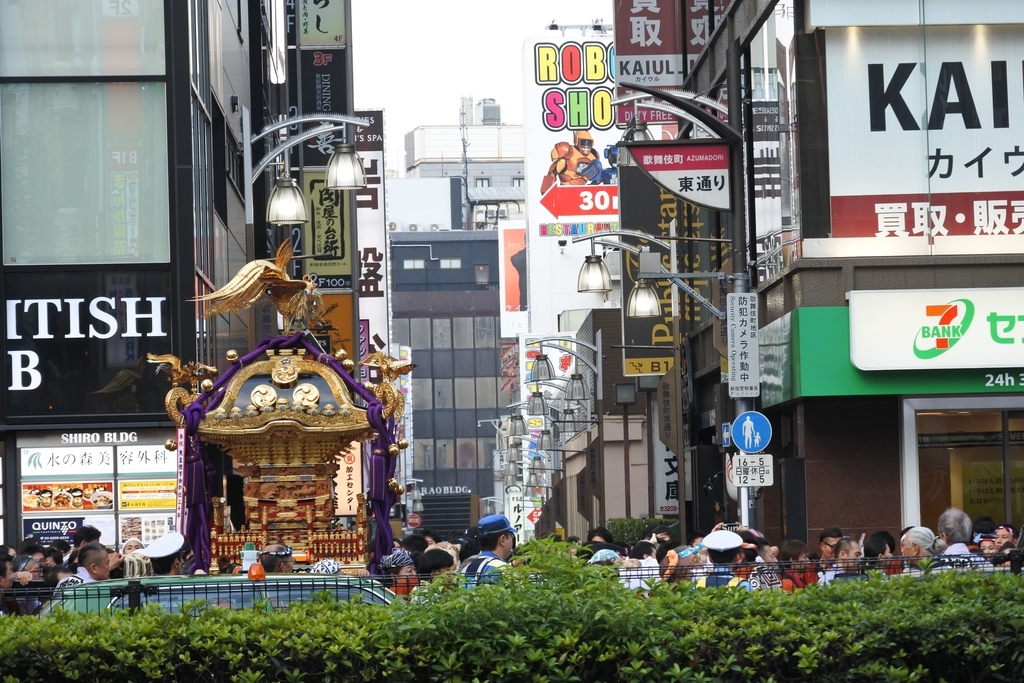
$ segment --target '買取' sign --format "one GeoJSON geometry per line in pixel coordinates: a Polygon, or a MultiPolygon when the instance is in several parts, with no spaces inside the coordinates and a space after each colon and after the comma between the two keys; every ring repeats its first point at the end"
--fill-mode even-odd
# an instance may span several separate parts
{"type": "Polygon", "coordinates": [[[852,364],[862,370],[890,370],[980,368],[1012,368],[1024,366],[1024,290],[1015,288],[950,290],[887,290],[850,292],[850,346],[852,364]]]}

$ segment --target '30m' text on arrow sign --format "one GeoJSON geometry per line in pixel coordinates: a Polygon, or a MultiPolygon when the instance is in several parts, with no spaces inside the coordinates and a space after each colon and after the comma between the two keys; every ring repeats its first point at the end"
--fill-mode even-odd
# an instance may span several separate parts
{"type": "Polygon", "coordinates": [[[579,186],[552,186],[541,199],[541,203],[555,218],[585,216],[599,216],[617,214],[619,208],[618,187],[614,185],[583,185],[579,186]]]}

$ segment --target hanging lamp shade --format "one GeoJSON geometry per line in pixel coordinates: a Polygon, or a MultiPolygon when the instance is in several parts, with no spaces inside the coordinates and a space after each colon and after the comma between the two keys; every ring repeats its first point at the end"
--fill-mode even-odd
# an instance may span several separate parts
{"type": "Polygon", "coordinates": [[[532,381],[538,382],[543,381],[550,381],[554,379],[555,375],[553,364],[548,356],[543,353],[535,357],[532,372],[532,381]]]}
{"type": "Polygon", "coordinates": [[[278,225],[304,223],[308,221],[304,197],[295,179],[286,175],[278,178],[268,200],[266,214],[267,223],[278,225]]]}
{"type": "Polygon", "coordinates": [[[337,146],[328,161],[326,169],[326,188],[333,190],[349,190],[366,188],[366,178],[363,163],[352,144],[342,144],[337,146]]]}
{"type": "Polygon", "coordinates": [[[568,382],[566,395],[568,400],[579,401],[584,401],[589,399],[589,393],[587,385],[584,381],[581,373],[573,373],[570,377],[568,382]]]}
{"type": "Polygon", "coordinates": [[[634,318],[650,318],[662,315],[661,303],[657,292],[651,283],[646,281],[642,281],[637,283],[630,295],[627,303],[626,316],[634,318]]]}
{"type": "Polygon", "coordinates": [[[527,403],[527,415],[534,416],[546,416],[548,412],[547,402],[543,394],[538,391],[534,391],[528,398],[527,403]]]}
{"type": "Polygon", "coordinates": [[[544,451],[555,449],[555,444],[552,432],[548,429],[544,429],[540,433],[537,440],[537,449],[544,451]]]}
{"type": "Polygon", "coordinates": [[[585,262],[579,273],[578,280],[578,292],[585,293],[603,293],[612,291],[611,277],[607,267],[604,263],[601,255],[595,254],[590,254],[585,257],[585,262]]]}
{"type": "Polygon", "coordinates": [[[525,419],[522,414],[518,412],[510,416],[509,436],[525,436],[527,433],[527,427],[525,419]]]}

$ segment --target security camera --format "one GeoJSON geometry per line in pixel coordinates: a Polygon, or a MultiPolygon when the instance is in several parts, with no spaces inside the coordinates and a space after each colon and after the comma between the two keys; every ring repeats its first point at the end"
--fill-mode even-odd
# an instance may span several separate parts
{"type": "Polygon", "coordinates": [[[559,241],[558,239],[558,246],[563,248],[567,246],[568,242],[568,241],[564,239],[560,239],[559,241]]]}

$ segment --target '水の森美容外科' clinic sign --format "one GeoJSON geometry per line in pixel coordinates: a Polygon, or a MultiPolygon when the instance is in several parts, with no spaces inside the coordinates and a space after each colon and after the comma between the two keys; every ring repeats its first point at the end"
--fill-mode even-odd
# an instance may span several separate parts
{"type": "Polygon", "coordinates": [[[860,370],[895,370],[1024,367],[1024,288],[976,288],[960,289],[852,291],[849,295],[851,362],[860,370]]]}

